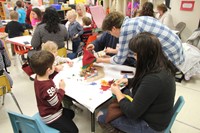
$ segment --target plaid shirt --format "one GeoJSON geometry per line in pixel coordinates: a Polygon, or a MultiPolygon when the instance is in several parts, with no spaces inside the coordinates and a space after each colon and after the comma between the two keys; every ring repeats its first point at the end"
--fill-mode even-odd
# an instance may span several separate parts
{"type": "Polygon", "coordinates": [[[119,51],[116,55],[111,58],[110,62],[113,64],[123,64],[127,57],[133,57],[133,53],[130,49],[129,51],[128,45],[131,38],[142,32],[148,32],[153,34],[156,36],[157,36],[161,43],[163,51],[168,58],[175,66],[179,66],[185,59],[184,52],[183,54],[183,49],[181,41],[177,35],[172,32],[169,28],[161,23],[156,19],[152,17],[144,16],[140,16],[142,17],[130,18],[126,17],[124,20],[124,21],[121,28],[119,40],[119,51]]]}

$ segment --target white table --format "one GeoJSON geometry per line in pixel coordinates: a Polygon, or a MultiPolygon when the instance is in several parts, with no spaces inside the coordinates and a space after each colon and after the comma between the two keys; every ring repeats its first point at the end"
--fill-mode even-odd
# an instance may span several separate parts
{"type": "Polygon", "coordinates": [[[30,35],[26,35],[28,36],[22,36],[11,38],[7,38],[6,41],[11,43],[20,45],[30,47],[31,46],[31,42],[32,36],[30,35]],[[28,44],[26,44],[27,41],[28,44]]]}
{"type": "Polygon", "coordinates": [[[121,74],[121,70],[127,71],[127,70],[131,71],[135,71],[135,68],[122,65],[103,64],[103,63],[96,64],[94,65],[102,66],[104,69],[105,77],[96,81],[90,82],[85,81],[84,78],[79,77],[79,74],[81,70],[82,62],[81,57],[74,59],[74,63],[73,67],[70,67],[66,65],[68,64],[64,64],[64,69],[55,76],[53,80],[54,80],[55,84],[58,88],[59,82],[62,78],[65,81],[66,85],[65,89],[66,95],[67,95],[74,99],[88,109],[91,113],[91,131],[94,132],[95,130],[95,110],[102,104],[108,100],[112,97],[112,94],[110,90],[104,91],[100,89],[101,87],[100,83],[103,78],[107,81],[114,79],[119,79],[125,76],[121,74]]]}

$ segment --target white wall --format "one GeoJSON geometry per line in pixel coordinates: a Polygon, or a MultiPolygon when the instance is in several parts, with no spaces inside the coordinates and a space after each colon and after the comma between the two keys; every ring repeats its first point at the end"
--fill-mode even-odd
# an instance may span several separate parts
{"type": "Polygon", "coordinates": [[[176,24],[181,21],[182,21],[186,23],[186,27],[183,32],[182,35],[182,40],[185,42],[188,37],[192,34],[195,29],[197,29],[199,23],[200,15],[200,0],[194,0],[195,2],[194,8],[193,11],[184,11],[180,10],[181,1],[183,0],[171,0],[171,3],[170,4],[172,8],[171,11],[172,17],[173,15],[174,24],[176,24]]]}

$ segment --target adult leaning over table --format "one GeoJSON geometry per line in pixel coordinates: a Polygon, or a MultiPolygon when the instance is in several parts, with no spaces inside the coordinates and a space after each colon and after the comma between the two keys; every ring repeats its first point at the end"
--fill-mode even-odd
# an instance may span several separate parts
{"type": "MultiPolygon", "coordinates": [[[[65,46],[65,42],[63,42],[68,40],[68,34],[67,30],[64,25],[60,24],[60,21],[59,16],[55,8],[51,7],[47,7],[45,11],[41,23],[38,24],[34,32],[31,42],[32,47],[36,50],[40,50],[41,49],[41,45],[42,43],[46,43],[47,41],[51,41],[55,42],[58,46],[58,49],[60,49],[64,47],[65,46]]],[[[30,53],[30,55],[29,58],[31,55],[30,53]]]]}
{"type": "MultiPolygon", "coordinates": [[[[124,17],[124,15],[119,12],[111,12],[111,13],[107,15],[104,19],[102,26],[103,31],[108,31],[112,35],[119,38],[119,49],[117,54],[109,58],[97,58],[97,62],[101,62],[115,64],[122,64],[131,66],[135,66],[135,60],[134,62],[133,52],[128,48],[128,44],[131,38],[142,32],[147,32],[151,33],[157,37],[161,43],[162,49],[165,55],[175,66],[179,68],[182,63],[184,62],[185,58],[181,41],[178,36],[171,31],[168,27],[164,25],[156,19],[152,17],[148,16],[143,16],[132,18],[124,17]]],[[[87,49],[91,49],[91,45],[87,45],[87,49]]]]}

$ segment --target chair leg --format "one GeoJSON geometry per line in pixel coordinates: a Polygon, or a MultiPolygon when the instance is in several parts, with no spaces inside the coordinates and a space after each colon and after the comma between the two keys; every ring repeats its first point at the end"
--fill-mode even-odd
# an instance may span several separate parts
{"type": "Polygon", "coordinates": [[[3,96],[2,106],[3,105],[4,105],[5,96],[6,92],[6,87],[4,86],[0,87],[2,88],[3,96]]]}
{"type": "Polygon", "coordinates": [[[22,115],[23,113],[15,97],[13,93],[11,91],[10,93],[17,106],[21,113],[22,115]]]}

